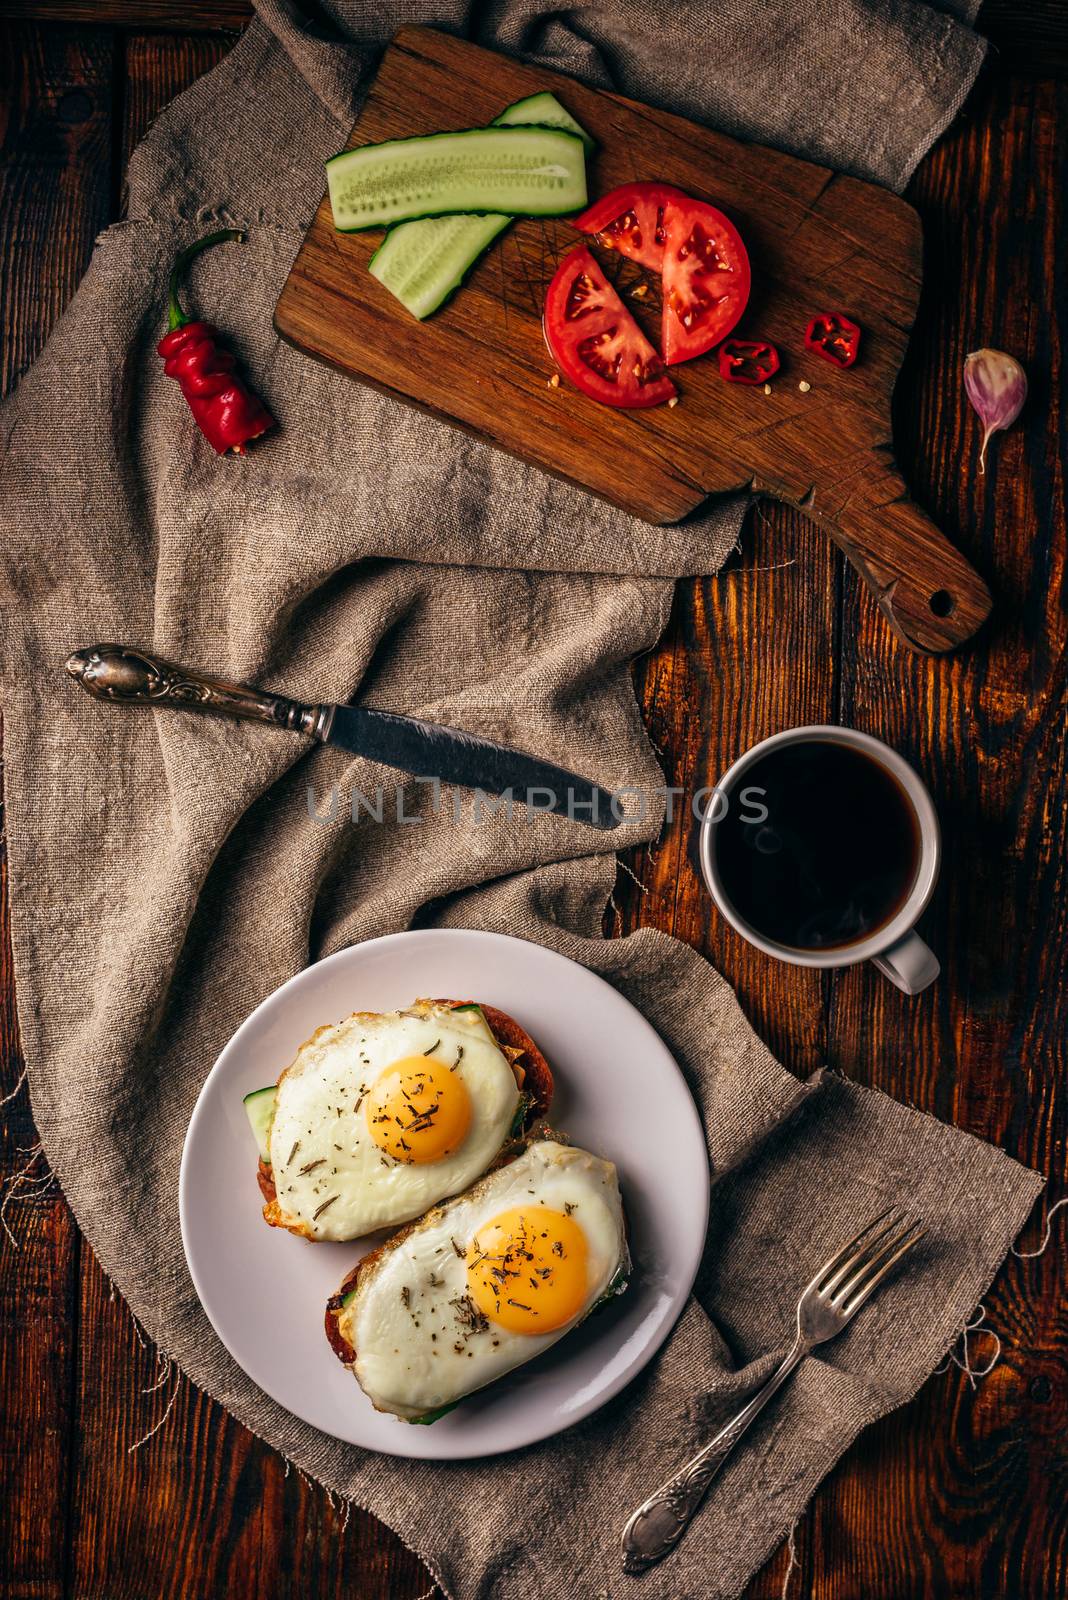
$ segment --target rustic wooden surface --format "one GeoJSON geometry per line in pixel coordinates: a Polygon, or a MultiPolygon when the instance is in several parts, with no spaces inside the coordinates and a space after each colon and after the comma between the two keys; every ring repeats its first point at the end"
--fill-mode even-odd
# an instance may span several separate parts
{"type": "MultiPolygon", "coordinates": [[[[367,271],[382,230],[338,234],[326,195],[306,235],[273,314],[277,331],[298,348],[653,523],[677,523],[710,494],[751,486],[817,519],[863,575],[894,630],[919,649],[949,650],[973,635],[990,611],[986,586],[910,497],[891,456],[891,398],[915,316],[921,285],[922,239],[916,211],[888,191],[775,150],[750,144],[430,29],[405,28],[386,51],[349,141],[353,146],[491,122],[502,108],[536,92],[553,91],[597,143],[588,165],[592,197],[639,178],[674,184],[721,205],[741,231],[753,264],[758,304],[734,329],[739,337],[771,340],[782,354],[782,371],[768,387],[724,383],[712,359],[671,368],[681,403],[628,411],[594,403],[554,375],[541,324],[545,292],[556,265],[582,239],[566,219],[519,219],[482,255],[458,296],[421,324],[367,271]],[[863,317],[863,348],[857,366],[843,373],[803,348],[803,332],[813,314],[830,306],[863,317]]],[[[635,317],[659,343],[660,280],[609,250],[601,262],[635,317]]]]}
{"type": "MultiPolygon", "coordinates": [[[[743,745],[787,723],[840,718],[884,736],[917,762],[932,784],[946,827],[945,877],[923,927],[945,963],[942,982],[911,1002],[868,970],[825,976],[769,964],[716,919],[699,884],[693,831],[679,819],[659,844],[628,859],[645,888],[621,874],[613,931],[658,925],[702,948],[734,984],[753,1023],[797,1073],[824,1062],[970,1129],[1050,1173],[1054,1198],[1065,1191],[1068,1100],[1066,773],[1064,416],[1061,402],[1068,86],[1051,76],[1068,58],[1063,8],[1033,0],[1015,7],[1017,73],[993,63],[958,124],[922,166],[908,193],[924,219],[927,285],[898,400],[897,436],[909,486],[994,585],[999,609],[977,645],[957,658],[920,658],[894,641],[828,543],[799,515],[761,506],[750,520],[739,557],[717,579],[681,586],[666,638],[636,669],[648,724],[672,784],[710,783],[743,745]],[[975,476],[976,424],[960,394],[962,355],[983,343],[1007,348],[1026,362],[1033,384],[1025,425],[995,441],[987,477],[975,476]]],[[[0,1589],[3,1600],[416,1599],[430,1578],[386,1530],[355,1512],[347,1522],[212,1402],[160,1374],[57,1194],[42,1184],[7,1209],[20,1250],[0,1238],[0,1589]],[[139,1450],[130,1448],[158,1422],[173,1390],[169,1420],[139,1450]]],[[[998,1368],[972,1391],[961,1372],[932,1377],[913,1402],[864,1434],[824,1485],[798,1531],[792,1600],[1060,1600],[1068,1590],[1068,1331],[1064,1214],[1043,1259],[1008,1262],[985,1303],[1005,1346],[998,1368]]],[[[97,230],[117,213],[125,154],[161,105],[229,48],[225,34],[164,32],[183,7],[113,0],[80,11],[123,25],[46,26],[28,18],[0,29],[0,371],[8,388],[32,359],[83,270],[97,230]]],[[[21,1073],[5,909],[0,909],[0,1095],[13,1090],[21,1073]]],[[[24,1089],[0,1111],[0,1173],[18,1171],[36,1138],[24,1089]]],[[[787,1563],[781,1551],[751,1585],[746,1600],[778,1600],[787,1563]]],[[[1042,1230],[1033,1221],[1022,1242],[1034,1248],[1042,1230]]],[[[212,8],[189,8],[190,27],[212,8]]]]}

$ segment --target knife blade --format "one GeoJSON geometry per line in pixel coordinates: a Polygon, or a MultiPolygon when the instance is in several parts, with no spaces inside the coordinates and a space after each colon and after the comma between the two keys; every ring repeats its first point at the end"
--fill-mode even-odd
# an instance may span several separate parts
{"type": "Polygon", "coordinates": [[[214,678],[134,647],[108,643],[75,651],[65,662],[67,672],[91,697],[113,704],[163,707],[262,723],[302,735],[416,776],[502,796],[533,811],[549,811],[606,832],[616,828],[624,818],[616,813],[611,792],[574,772],[530,754],[451,727],[369,707],[328,703],[306,704],[257,687],[214,678]]]}
{"type": "Polygon", "coordinates": [[[335,705],[330,708],[322,742],[419,776],[436,778],[450,784],[500,795],[512,791],[516,804],[530,804],[533,796],[544,797],[545,803],[533,807],[588,822],[605,832],[618,825],[610,793],[587,779],[547,761],[448,726],[360,706],[335,705]]]}

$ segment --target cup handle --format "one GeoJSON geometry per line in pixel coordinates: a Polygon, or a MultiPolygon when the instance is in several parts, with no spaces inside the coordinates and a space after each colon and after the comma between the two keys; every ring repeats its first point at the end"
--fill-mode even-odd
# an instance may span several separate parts
{"type": "Polygon", "coordinates": [[[910,931],[900,940],[872,958],[872,964],[886,977],[907,995],[919,994],[933,983],[940,973],[940,963],[935,955],[915,931],[910,931]]]}

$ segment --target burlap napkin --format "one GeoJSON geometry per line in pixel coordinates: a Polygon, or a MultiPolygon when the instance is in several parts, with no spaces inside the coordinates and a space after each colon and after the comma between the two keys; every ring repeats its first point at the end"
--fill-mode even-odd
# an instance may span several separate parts
{"type": "MultiPolygon", "coordinates": [[[[682,528],[650,529],[362,389],[278,345],[270,312],[323,185],[322,161],[348,134],[358,82],[384,38],[405,20],[468,26],[462,3],[335,6],[347,45],[303,28],[279,0],[261,0],[260,17],[225,61],[166,111],[130,161],[128,218],[103,235],[76,299],[2,415],[2,666],[10,875],[20,1023],[43,1146],[96,1253],[150,1333],[190,1376],[306,1470],[388,1521],[461,1600],[670,1593],[676,1598],[733,1595],[772,1549],[852,1436],[919,1387],[973,1309],[1031,1203],[1039,1181],[990,1147],[829,1075],[803,1090],[753,1036],[724,982],[692,951],[652,932],[609,943],[597,936],[615,861],[590,854],[590,833],[564,821],[432,817],[410,826],[311,820],[306,796],[396,786],[396,776],[258,729],[101,709],[65,680],[61,664],[72,647],[116,637],[317,699],[352,696],[502,737],[617,785],[656,786],[660,776],[639,720],[626,664],[662,631],[675,575],[715,572],[737,535],[740,505],[720,505],[682,528]],[[503,929],[551,944],[606,974],[655,1021],[685,1069],[704,1112],[717,1187],[700,1289],[661,1355],[616,1403],[568,1434],[514,1457],[447,1467],[398,1463],[344,1446],[301,1425],[252,1386],[219,1345],[197,1303],[183,1261],[175,1205],[183,1133],[205,1073],[232,1030],[263,997],[311,959],[415,920],[503,929]],[[730,1466],[681,1550],[650,1580],[622,1578],[616,1550],[621,1517],[760,1377],[790,1334],[791,1290],[859,1218],[900,1196],[932,1218],[930,1247],[843,1339],[806,1364],[730,1466]],[[247,245],[201,258],[191,285],[196,304],[231,335],[282,427],[244,462],[212,455],[155,355],[167,269],[177,246],[229,218],[249,227],[247,245]]],[[[959,105],[981,58],[981,46],[959,19],[909,0],[727,0],[678,8],[663,0],[553,11],[509,0],[477,10],[479,38],[898,186],[959,105]]],[[[621,830],[622,846],[656,835],[654,812],[621,830]]]]}

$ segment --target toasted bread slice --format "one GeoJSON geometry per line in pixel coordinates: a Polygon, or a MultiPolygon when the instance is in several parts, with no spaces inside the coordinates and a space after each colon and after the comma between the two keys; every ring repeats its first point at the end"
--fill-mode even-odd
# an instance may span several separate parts
{"type": "Polygon", "coordinates": [[[548,1116],[554,1088],[552,1071],[545,1057],[521,1025],[506,1013],[482,1002],[439,1000],[437,1004],[459,1009],[472,1005],[478,1005],[501,1049],[511,1062],[519,1087],[530,1100],[523,1126],[528,1127],[548,1116]]]}
{"type": "MultiPolygon", "coordinates": [[[[524,1098],[522,1126],[517,1132],[525,1132],[545,1117],[551,1104],[554,1088],[552,1071],[545,1057],[531,1038],[515,1019],[499,1009],[479,1002],[442,999],[416,1001],[415,1007],[445,1006],[455,1010],[478,1005],[502,1052],[511,1064],[519,1088],[524,1098]]],[[[294,1222],[279,1204],[271,1165],[259,1158],[257,1166],[257,1182],[264,1201],[263,1216],[267,1223],[317,1242],[304,1222],[294,1222]]],[[[305,1044],[311,1044],[325,1029],[320,1027],[305,1044]]],[[[288,1066],[279,1077],[279,1083],[289,1070],[288,1066]]]]}
{"type": "MultiPolygon", "coordinates": [[[[350,1270],[342,1281],[336,1293],[328,1299],[325,1315],[325,1333],[332,1348],[344,1364],[350,1365],[356,1360],[356,1353],[338,1327],[338,1314],[355,1288],[361,1271],[371,1268],[386,1252],[394,1248],[433,1213],[447,1202],[443,1201],[422,1217],[416,1218],[393,1233],[381,1244],[361,1258],[350,1270]]],[[[560,1143],[567,1143],[566,1137],[539,1121],[506,1145],[479,1181],[483,1181],[500,1168],[515,1160],[536,1139],[551,1139],[560,1143]]]]}
{"type": "MultiPolygon", "coordinates": [[[[542,1122],[510,1143],[482,1177],[468,1190],[441,1201],[421,1217],[412,1220],[367,1254],[351,1268],[326,1304],[324,1319],[325,1335],[334,1353],[357,1377],[358,1352],[342,1328],[343,1315],[367,1275],[373,1275],[379,1266],[413,1234],[444,1219],[456,1206],[480,1196],[492,1184],[496,1174],[519,1159],[532,1147],[543,1141],[568,1146],[569,1140],[542,1122]]],[[[628,1229],[626,1215],[621,1211],[621,1256],[617,1271],[585,1314],[595,1312],[625,1290],[630,1277],[631,1263],[627,1242],[628,1229]]],[[[462,1402],[460,1397],[424,1414],[406,1413],[389,1405],[380,1405],[369,1395],[375,1408],[409,1423],[430,1423],[462,1402]]],[[[588,1153],[575,1151],[580,1157],[588,1153]]]]}

